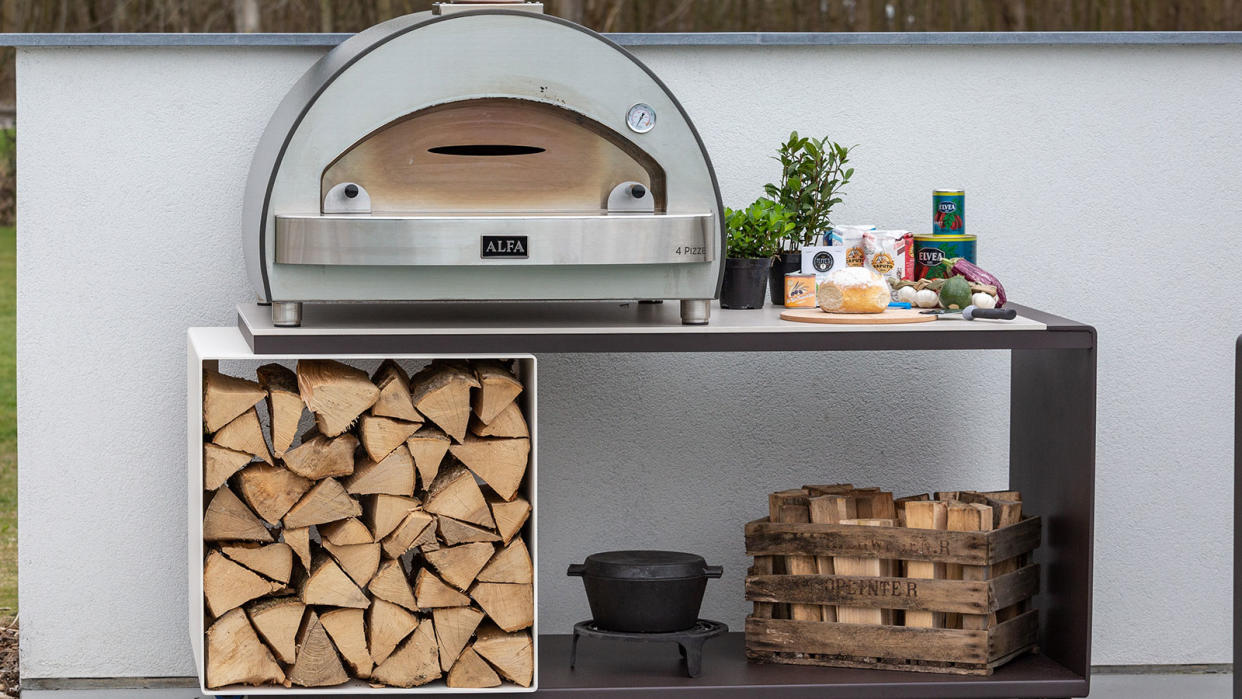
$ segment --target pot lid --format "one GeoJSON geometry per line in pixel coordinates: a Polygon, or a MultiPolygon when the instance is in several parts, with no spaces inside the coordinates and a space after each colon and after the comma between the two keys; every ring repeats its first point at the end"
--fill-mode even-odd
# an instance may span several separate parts
{"type": "Polygon", "coordinates": [[[635,550],[596,553],[587,557],[584,566],[584,575],[607,578],[630,579],[640,580],[647,579],[672,579],[703,576],[706,571],[706,563],[703,557],[688,553],[668,551],[635,550]]]}

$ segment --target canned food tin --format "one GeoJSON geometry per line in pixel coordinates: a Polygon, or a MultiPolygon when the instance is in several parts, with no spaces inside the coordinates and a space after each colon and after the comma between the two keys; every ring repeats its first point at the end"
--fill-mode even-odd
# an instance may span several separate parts
{"type": "Polygon", "coordinates": [[[964,190],[954,189],[939,189],[933,191],[933,222],[932,233],[939,235],[965,235],[964,216],[964,190]]]}
{"type": "Polygon", "coordinates": [[[937,266],[946,258],[963,258],[972,263],[976,263],[977,237],[972,235],[916,235],[914,239],[915,269],[915,279],[938,278],[945,276],[937,266]]]}
{"type": "Polygon", "coordinates": [[[804,273],[787,273],[785,277],[785,306],[795,308],[816,307],[816,275],[804,273]]]}

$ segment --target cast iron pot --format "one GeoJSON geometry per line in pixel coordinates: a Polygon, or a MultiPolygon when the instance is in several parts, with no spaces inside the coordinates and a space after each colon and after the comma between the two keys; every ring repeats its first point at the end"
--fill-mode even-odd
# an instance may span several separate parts
{"type": "Polygon", "coordinates": [[[756,309],[764,307],[765,285],[772,259],[766,258],[726,258],[724,276],[721,292],[720,303],[723,308],[738,309],[756,309]]]}
{"type": "Polygon", "coordinates": [[[770,286],[770,297],[773,305],[785,305],[785,275],[789,273],[797,273],[801,271],[801,250],[792,252],[782,252],[772,263],[769,280],[770,286]]]}
{"type": "Polygon", "coordinates": [[[720,578],[724,569],[719,566],[707,566],[703,557],[691,554],[667,551],[614,551],[589,555],[584,564],[569,565],[568,576],[582,576],[594,622],[601,628],[612,631],[648,633],[682,631],[695,625],[708,578],[720,578]]]}

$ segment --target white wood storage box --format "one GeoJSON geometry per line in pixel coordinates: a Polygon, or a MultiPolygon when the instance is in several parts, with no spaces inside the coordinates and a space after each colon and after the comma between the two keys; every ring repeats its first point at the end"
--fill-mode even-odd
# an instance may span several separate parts
{"type": "MultiPolygon", "coordinates": [[[[536,364],[534,355],[429,355],[411,354],[389,355],[346,354],[322,355],[254,355],[237,328],[191,328],[188,332],[187,400],[188,526],[188,626],[202,693],[206,695],[353,694],[389,694],[459,692],[534,692],[538,686],[538,610],[536,469],[537,461],[536,364]],[[378,687],[354,678],[344,684],[323,687],[227,685],[209,690],[206,677],[205,632],[212,622],[204,594],[204,571],[208,549],[216,545],[204,542],[204,515],[211,493],[205,491],[203,402],[204,392],[204,370],[217,370],[225,374],[253,380],[257,367],[274,362],[294,369],[298,359],[331,359],[356,367],[370,375],[384,359],[393,359],[411,374],[434,359],[496,359],[513,361],[513,373],[525,386],[515,401],[528,423],[530,447],[528,464],[516,494],[531,503],[530,515],[516,537],[525,541],[534,570],[531,577],[533,622],[529,629],[533,667],[529,687],[522,687],[501,677],[502,685],[486,689],[446,687],[444,676],[429,683],[411,688],[386,686],[378,687]]],[[[310,410],[303,412],[297,434],[301,435],[315,422],[310,410]]],[[[267,403],[261,400],[255,408],[267,435],[267,403]]],[[[295,579],[299,568],[298,555],[292,556],[295,579]]],[[[342,664],[351,675],[355,674],[347,658],[342,664]]]]}

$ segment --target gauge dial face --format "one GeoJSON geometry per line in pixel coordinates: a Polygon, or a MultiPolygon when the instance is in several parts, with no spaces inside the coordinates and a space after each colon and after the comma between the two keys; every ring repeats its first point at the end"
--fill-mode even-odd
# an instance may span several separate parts
{"type": "Polygon", "coordinates": [[[629,128],[633,131],[639,133],[645,133],[650,131],[654,128],[656,120],[656,113],[652,107],[643,103],[639,103],[632,106],[628,111],[626,121],[629,128]]]}

